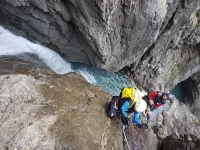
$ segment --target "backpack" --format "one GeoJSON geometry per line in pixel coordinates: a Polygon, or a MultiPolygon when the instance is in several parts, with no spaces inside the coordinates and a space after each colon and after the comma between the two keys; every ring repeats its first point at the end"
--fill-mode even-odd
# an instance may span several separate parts
{"type": "Polygon", "coordinates": [[[111,101],[106,103],[105,106],[107,116],[111,119],[113,119],[116,115],[119,110],[117,109],[119,108],[118,105],[119,96],[113,96],[111,101]]]}
{"type": "Polygon", "coordinates": [[[130,104],[130,108],[129,106],[130,109],[133,105],[134,104],[140,99],[142,98],[140,94],[137,90],[136,88],[124,88],[121,93],[121,98],[126,100],[127,98],[130,104]]]}

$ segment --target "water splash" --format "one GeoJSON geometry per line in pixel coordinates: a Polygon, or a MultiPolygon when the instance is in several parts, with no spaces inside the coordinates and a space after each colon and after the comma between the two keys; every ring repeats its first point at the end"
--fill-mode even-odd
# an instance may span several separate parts
{"type": "Polygon", "coordinates": [[[64,60],[60,55],[53,51],[45,47],[38,44],[33,43],[22,37],[14,35],[11,32],[4,28],[0,26],[0,55],[2,56],[6,55],[7,56],[11,56],[20,55],[24,53],[28,53],[37,55],[38,58],[50,68],[55,72],[59,74],[62,74],[70,72],[74,71],[71,68],[71,64],[64,60]]]}

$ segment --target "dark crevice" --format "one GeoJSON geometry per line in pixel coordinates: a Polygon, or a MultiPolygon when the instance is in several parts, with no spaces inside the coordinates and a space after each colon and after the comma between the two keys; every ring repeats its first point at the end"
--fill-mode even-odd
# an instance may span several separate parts
{"type": "MultiPolygon", "coordinates": [[[[177,11],[181,3],[181,1],[180,1],[177,7],[176,8],[176,9],[171,17],[168,22],[165,28],[166,29],[163,29],[161,33],[159,35],[157,39],[161,38],[159,37],[161,36],[174,25],[174,18],[177,11]]],[[[148,49],[145,53],[143,53],[142,57],[141,57],[139,62],[143,62],[147,57],[149,57],[152,50],[153,49],[154,49],[156,43],[153,43],[148,49]]],[[[148,62],[151,62],[153,58],[150,58],[148,62]]],[[[138,66],[140,65],[138,63],[136,67],[135,65],[135,70],[137,67],[138,66]]],[[[161,28],[162,30],[162,26],[163,26],[162,24],[161,28]]]]}
{"type": "Polygon", "coordinates": [[[186,104],[189,104],[191,110],[194,114],[195,108],[193,107],[195,103],[195,101],[199,98],[200,94],[199,91],[198,86],[200,83],[200,81],[194,79],[190,77],[184,81],[181,82],[177,84],[174,88],[174,89],[171,90],[171,93],[175,95],[176,99],[177,99],[182,102],[186,104]]]}
{"type": "Polygon", "coordinates": [[[170,19],[169,17],[168,23],[165,23],[165,25],[163,21],[163,24],[162,23],[160,30],[161,28],[161,31],[158,37],[159,39],[159,36],[163,35],[168,29],[174,25],[174,22],[173,21],[177,11],[178,10],[180,5],[181,5],[181,1],[179,1],[179,3],[175,9],[175,10],[172,15],[170,19]]]}
{"type": "Polygon", "coordinates": [[[199,83],[195,80],[191,78],[188,78],[188,79],[184,81],[181,83],[183,87],[183,91],[184,95],[183,95],[184,97],[183,102],[185,103],[189,103],[190,105],[190,106],[194,104],[194,102],[199,96],[198,85],[199,83]]]}
{"type": "Polygon", "coordinates": [[[153,57],[149,57],[151,52],[154,48],[155,44],[153,43],[145,52],[144,54],[143,52],[143,54],[138,62],[139,62],[137,65],[137,67],[136,65],[134,69],[137,69],[138,65],[139,67],[141,63],[144,63],[142,62],[148,58],[149,59],[148,62],[150,63],[152,61],[153,57]]]}
{"type": "MultiPolygon", "coordinates": [[[[158,38],[162,35],[168,30],[170,29],[170,26],[171,28],[174,24],[174,21],[173,21],[178,8],[176,8],[176,10],[171,17],[168,22],[165,26],[165,27],[161,32],[158,37],[158,38]]],[[[163,26],[162,28],[163,24],[161,27],[162,30],[163,26]]]]}

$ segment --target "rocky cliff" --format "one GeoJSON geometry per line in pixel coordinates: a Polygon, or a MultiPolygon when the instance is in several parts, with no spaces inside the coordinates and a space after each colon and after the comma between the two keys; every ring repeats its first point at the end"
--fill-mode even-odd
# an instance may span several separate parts
{"type": "MultiPolygon", "coordinates": [[[[126,67],[137,84],[148,90],[153,89],[157,89],[167,91],[171,89],[178,83],[183,81],[184,89],[186,94],[184,101],[196,116],[200,119],[199,81],[200,59],[200,50],[199,46],[200,36],[200,0],[166,0],[162,1],[156,0],[149,1],[145,0],[138,1],[134,0],[113,0],[107,1],[93,0],[95,1],[87,0],[83,1],[75,0],[40,0],[36,1],[32,0],[0,0],[0,22],[4,24],[13,26],[25,33],[27,37],[31,38],[52,49],[60,53],[70,61],[91,64],[108,71],[116,71],[126,67]]],[[[180,142],[185,137],[178,136],[180,142]]],[[[196,137],[191,139],[197,141],[196,137]]]]}
{"type": "MultiPolygon", "coordinates": [[[[52,150],[62,150],[66,149],[73,150],[89,150],[94,149],[109,150],[113,149],[118,150],[126,149],[127,145],[123,141],[123,135],[119,119],[110,120],[105,113],[105,103],[111,99],[110,95],[99,88],[87,82],[80,74],[70,73],[63,75],[59,75],[45,71],[41,71],[37,69],[25,74],[5,75],[0,76],[0,83],[1,87],[0,92],[0,150],[14,149],[27,150],[33,149],[52,150]]],[[[146,136],[142,146],[145,150],[149,147],[153,150],[156,146],[156,137],[152,130],[145,131],[146,136]]],[[[140,135],[141,129],[135,126],[132,133],[127,136],[128,140],[135,133],[134,138],[137,139],[140,135]]]]}
{"type": "Polygon", "coordinates": [[[146,89],[153,88],[164,90],[168,90],[174,87],[177,83],[185,80],[194,74],[199,72],[199,12],[200,0],[154,0],[150,2],[146,0],[139,1],[129,0],[104,1],[96,0],[92,1],[88,0],[84,1],[64,0],[32,1],[34,0],[1,0],[0,5],[1,19],[1,23],[8,24],[13,26],[25,32],[27,36],[32,38],[60,53],[64,55],[69,61],[86,63],[91,64],[109,71],[116,71],[121,69],[125,66],[130,66],[131,73],[136,81],[146,89]]]}
{"type": "Polygon", "coordinates": [[[122,134],[118,128],[117,124],[113,124],[106,116],[104,112],[104,105],[106,101],[110,100],[110,96],[97,87],[90,84],[81,76],[73,73],[60,76],[53,73],[36,71],[31,72],[29,75],[5,75],[0,77],[1,89],[0,110],[1,108],[0,119],[0,149],[42,149],[46,150],[55,149],[59,150],[66,149],[80,149],[84,150],[95,149],[123,149],[122,137],[122,134]]]}
{"type": "MultiPolygon", "coordinates": [[[[93,149],[104,150],[127,150],[131,148],[144,150],[167,149],[177,150],[179,148],[191,150],[200,148],[199,141],[200,126],[198,120],[190,113],[185,105],[174,99],[171,109],[159,116],[157,124],[153,127],[149,126],[149,128],[144,130],[133,125],[127,126],[122,131],[121,121],[117,118],[110,120],[106,115],[104,106],[106,101],[110,101],[111,96],[97,87],[89,83],[80,75],[75,73],[71,73],[60,75],[51,72],[33,69],[30,72],[24,71],[24,74],[0,75],[0,82],[0,149],[4,150],[13,149],[28,150],[32,149],[51,150],[89,150],[93,149]]],[[[146,117],[141,114],[141,120],[145,122],[146,117]]]]}

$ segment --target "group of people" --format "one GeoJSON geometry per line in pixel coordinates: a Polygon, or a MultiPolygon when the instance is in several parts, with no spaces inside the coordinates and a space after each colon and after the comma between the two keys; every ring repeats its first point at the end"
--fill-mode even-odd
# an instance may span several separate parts
{"type": "Polygon", "coordinates": [[[148,94],[144,96],[140,95],[140,92],[135,88],[131,88],[127,87],[122,89],[119,96],[115,96],[113,97],[111,102],[106,103],[106,109],[109,118],[114,118],[117,113],[120,113],[122,123],[125,125],[129,125],[131,122],[129,118],[128,117],[127,113],[134,113],[133,118],[133,123],[138,126],[140,127],[141,125],[139,118],[139,114],[144,111],[147,115],[147,120],[149,120],[152,112],[166,103],[166,100],[172,100],[173,97],[172,94],[158,91],[151,91],[147,93],[148,94]]]}

